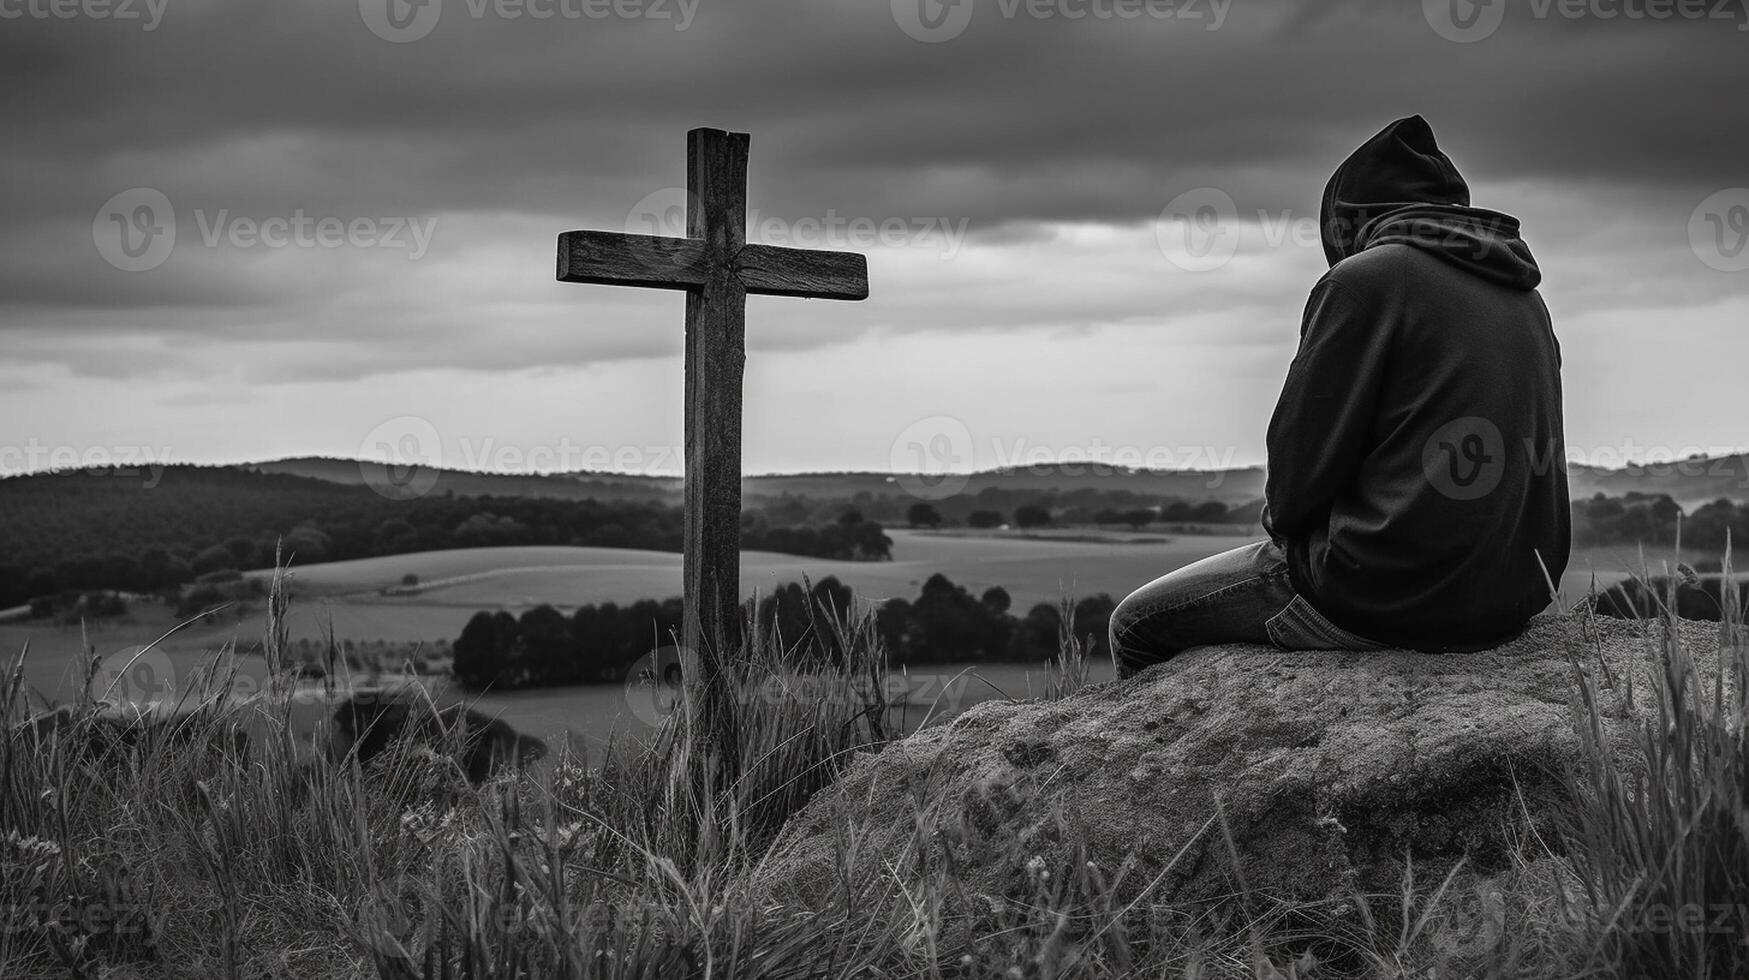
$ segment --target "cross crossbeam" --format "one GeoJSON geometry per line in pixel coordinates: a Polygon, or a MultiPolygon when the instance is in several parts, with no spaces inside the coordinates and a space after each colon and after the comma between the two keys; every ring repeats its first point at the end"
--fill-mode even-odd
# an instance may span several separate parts
{"type": "MultiPolygon", "coordinates": [[[[593,231],[571,231],[560,235],[558,280],[571,283],[625,285],[681,290],[701,288],[713,273],[716,258],[702,240],[593,231]]],[[[860,301],[868,296],[866,258],[858,253],[827,252],[748,243],[731,260],[730,274],[739,279],[747,294],[860,301]]]]}

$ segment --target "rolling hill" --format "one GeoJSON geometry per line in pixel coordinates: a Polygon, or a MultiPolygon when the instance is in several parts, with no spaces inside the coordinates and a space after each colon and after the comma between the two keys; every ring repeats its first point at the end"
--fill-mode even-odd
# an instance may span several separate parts
{"type": "MultiPolygon", "coordinates": [[[[1079,490],[1126,491],[1149,497],[1243,503],[1263,495],[1263,467],[1202,471],[1133,470],[1068,463],[969,473],[957,495],[973,497],[986,490],[1075,492],[1079,490]]],[[[1612,496],[1636,493],[1668,495],[1685,507],[1718,499],[1749,500],[1749,453],[1660,463],[1636,464],[1614,469],[1575,464],[1568,469],[1575,499],[1601,493],[1612,496]]],[[[607,500],[640,500],[678,503],[683,489],[680,477],[606,473],[500,474],[441,469],[435,491],[471,495],[532,496],[607,500]]],[[[859,495],[904,495],[903,475],[876,471],[751,475],[743,480],[743,494],[749,500],[795,495],[819,499],[853,499],[859,495]]],[[[346,484],[364,483],[357,461],[322,457],[304,457],[243,465],[262,472],[290,474],[346,484]]]]}

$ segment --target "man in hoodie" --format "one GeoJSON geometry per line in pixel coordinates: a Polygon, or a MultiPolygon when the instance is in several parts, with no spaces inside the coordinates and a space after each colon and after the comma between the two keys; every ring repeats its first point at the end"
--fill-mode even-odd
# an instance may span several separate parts
{"type": "Polygon", "coordinates": [[[1111,620],[1111,647],[1124,677],[1195,646],[1229,642],[1272,643],[1280,648],[1371,650],[1393,646],[1439,652],[1484,649],[1513,637],[1547,604],[1569,558],[1570,516],[1563,433],[1559,346],[1537,287],[1542,277],[1511,216],[1470,206],[1469,190],[1423,118],[1397,120],[1356,150],[1330,178],[1322,203],[1322,241],[1331,268],[1315,286],[1304,314],[1299,345],[1268,431],[1268,472],[1263,525],[1270,539],[1206,559],[1156,579],[1121,602],[1111,620]]]}

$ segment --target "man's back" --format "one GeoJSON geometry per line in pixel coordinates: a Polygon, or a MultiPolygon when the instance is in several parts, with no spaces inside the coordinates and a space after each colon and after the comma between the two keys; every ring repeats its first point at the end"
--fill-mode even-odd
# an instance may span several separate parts
{"type": "Polygon", "coordinates": [[[1561,409],[1560,354],[1546,308],[1535,289],[1541,276],[1510,217],[1468,206],[1466,188],[1418,118],[1394,124],[1337,171],[1326,197],[1326,246],[1334,265],[1313,291],[1302,330],[1302,342],[1271,425],[1267,524],[1287,553],[1295,585],[1331,622],[1371,639],[1424,648],[1485,646],[1515,632],[1549,601],[1548,579],[1560,577],[1569,558],[1570,522],[1561,409]]]}

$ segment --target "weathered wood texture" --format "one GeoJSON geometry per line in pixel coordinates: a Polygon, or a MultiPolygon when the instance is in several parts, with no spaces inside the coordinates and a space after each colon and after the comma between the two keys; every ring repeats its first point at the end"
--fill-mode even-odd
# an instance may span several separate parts
{"type": "Polygon", "coordinates": [[[683,290],[702,287],[708,276],[707,247],[704,242],[686,239],[631,235],[596,231],[572,231],[561,234],[559,241],[557,278],[561,282],[634,286],[683,290]]]}
{"type": "Polygon", "coordinates": [[[859,253],[826,252],[752,244],[744,247],[736,257],[735,265],[738,276],[748,294],[848,300],[862,300],[868,297],[867,259],[859,253]]]}
{"type": "MultiPolygon", "coordinates": [[[[717,262],[701,288],[687,292],[685,360],[685,509],[683,579],[685,600],[683,642],[701,667],[685,679],[694,703],[704,710],[700,728],[734,744],[732,705],[722,699],[733,696],[720,681],[723,661],[739,638],[740,478],[745,289],[728,262],[717,262]]],[[[699,207],[689,209],[686,232],[714,256],[734,256],[745,243],[745,194],[749,136],[696,129],[688,135],[688,190],[699,207]]]]}
{"type": "Polygon", "coordinates": [[[557,279],[568,282],[686,290],[685,397],[686,465],[684,557],[685,620],[681,640],[695,666],[686,677],[691,702],[701,714],[696,731],[716,739],[730,779],[736,766],[733,695],[721,677],[741,638],[738,565],[740,510],[740,464],[745,297],[749,294],[856,300],[868,297],[867,264],[864,255],[777,247],[745,243],[746,183],[749,135],[699,128],[688,133],[688,189],[687,238],[572,230],[559,236],[557,279]]]}

